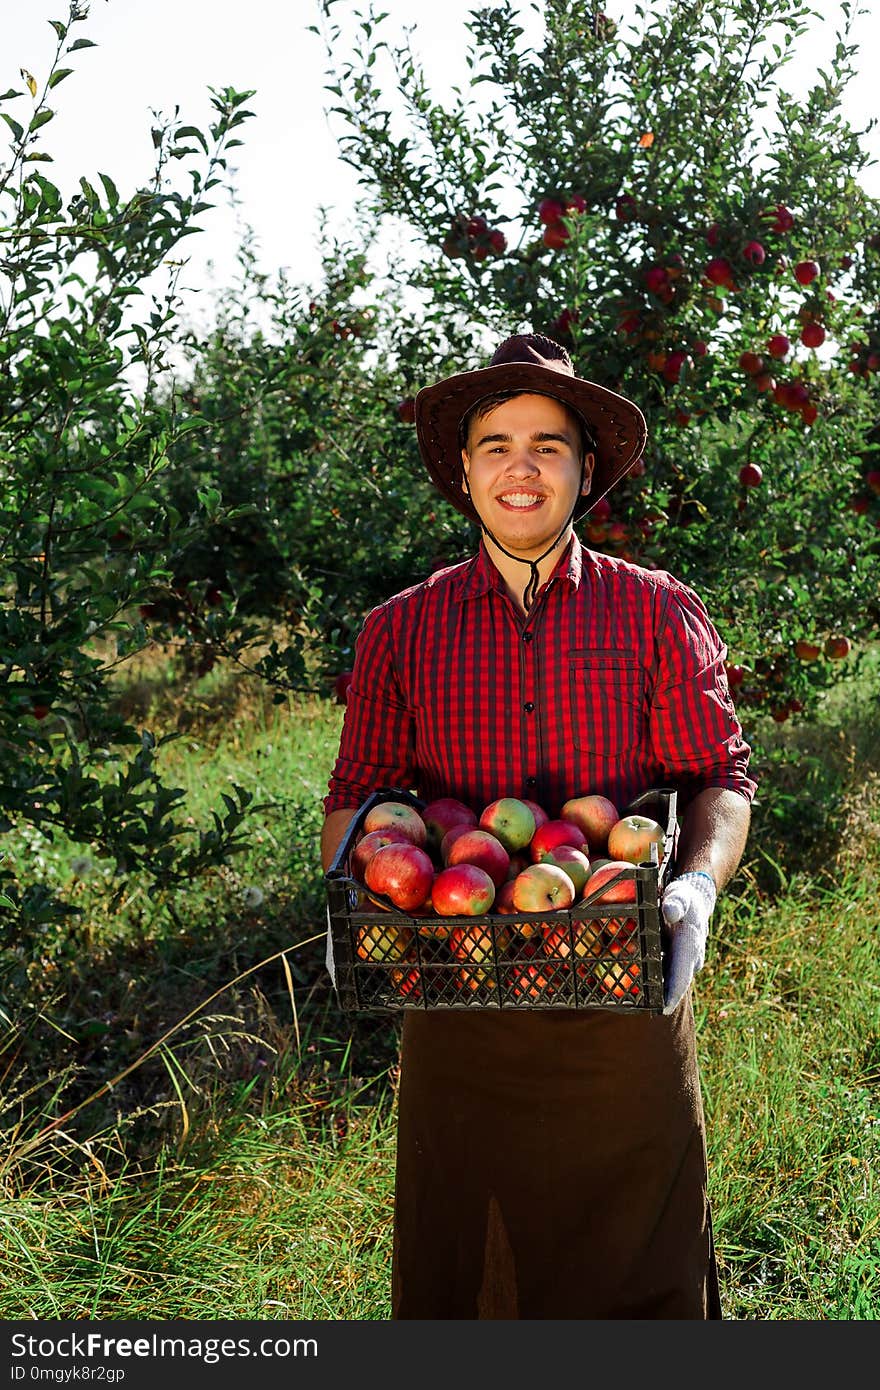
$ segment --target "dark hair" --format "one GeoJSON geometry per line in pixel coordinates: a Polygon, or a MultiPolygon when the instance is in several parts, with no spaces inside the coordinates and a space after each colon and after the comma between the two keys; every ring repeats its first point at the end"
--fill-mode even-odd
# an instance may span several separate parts
{"type": "MultiPolygon", "coordinates": [[[[520,390],[508,390],[483,397],[474,404],[462,419],[459,425],[458,436],[459,448],[466,448],[470,428],[473,422],[484,418],[501,404],[524,394],[547,394],[520,390]]],[[[583,416],[566,402],[549,395],[549,399],[557,400],[566,410],[576,423],[579,437],[581,460],[589,452],[596,453],[596,444],[589,426],[583,416]]]]}

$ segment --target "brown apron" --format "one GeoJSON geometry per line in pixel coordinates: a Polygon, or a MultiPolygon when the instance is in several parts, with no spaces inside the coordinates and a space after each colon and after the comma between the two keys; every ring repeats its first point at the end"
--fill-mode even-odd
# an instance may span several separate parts
{"type": "Polygon", "coordinates": [[[402,1036],[392,1283],[392,1319],[707,1319],[722,1318],[707,1196],[705,1136],[690,998],[670,1017],[599,1011],[406,1011],[402,1036]]]}

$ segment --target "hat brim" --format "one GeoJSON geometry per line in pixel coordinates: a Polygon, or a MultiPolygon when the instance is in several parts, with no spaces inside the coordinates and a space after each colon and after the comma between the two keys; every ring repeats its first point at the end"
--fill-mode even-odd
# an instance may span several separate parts
{"type": "Polygon", "coordinates": [[[419,391],[415,399],[415,421],[420,454],[436,487],[456,509],[477,523],[479,518],[464,486],[459,440],[459,422],[479,400],[500,392],[515,391],[547,395],[568,405],[584,418],[596,442],[596,459],[589,493],[578,505],[574,518],[583,516],[623,477],[642,454],[647,440],[647,425],[641,410],[626,398],[602,386],[566,372],[529,363],[508,362],[454,375],[419,391]]]}

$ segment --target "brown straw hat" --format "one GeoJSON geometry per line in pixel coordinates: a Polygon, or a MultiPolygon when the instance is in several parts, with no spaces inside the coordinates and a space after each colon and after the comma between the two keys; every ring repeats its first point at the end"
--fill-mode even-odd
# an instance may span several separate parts
{"type": "Polygon", "coordinates": [[[419,391],[415,399],[415,419],[420,452],[434,484],[452,505],[475,522],[480,520],[464,487],[459,426],[470,409],[482,398],[509,391],[543,394],[563,402],[581,416],[594,443],[596,460],[589,495],[580,500],[574,514],[576,519],[589,511],[629,470],[642,453],[648,436],[645,419],[638,407],[623,396],[576,375],[567,350],[542,334],[519,334],[508,338],[498,347],[486,367],[454,375],[419,391]]]}

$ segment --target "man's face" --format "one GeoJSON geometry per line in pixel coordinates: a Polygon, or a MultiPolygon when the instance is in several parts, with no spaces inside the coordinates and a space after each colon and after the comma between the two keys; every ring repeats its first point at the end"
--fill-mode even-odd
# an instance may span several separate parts
{"type": "MultiPolygon", "coordinates": [[[[536,559],[555,539],[567,521],[579,492],[581,471],[579,434],[575,419],[562,403],[540,394],[522,394],[500,404],[482,418],[473,420],[462,459],[471,499],[485,526],[507,551],[524,559],[536,559]]],[[[586,454],[583,491],[587,493],[595,456],[586,454]]]]}

